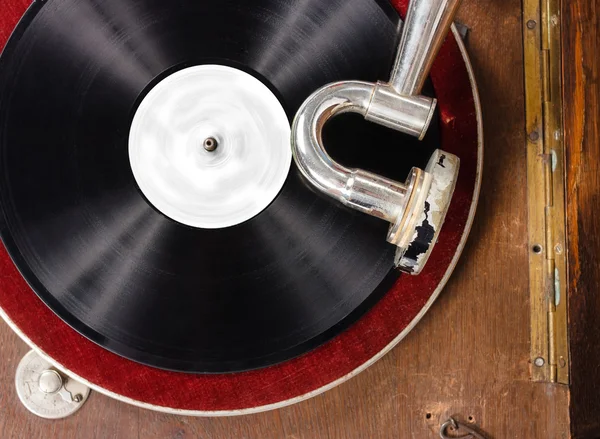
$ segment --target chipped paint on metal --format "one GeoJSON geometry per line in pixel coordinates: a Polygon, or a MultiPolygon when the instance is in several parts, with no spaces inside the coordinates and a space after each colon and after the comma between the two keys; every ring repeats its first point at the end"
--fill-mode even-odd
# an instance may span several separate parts
{"type": "Polygon", "coordinates": [[[396,255],[396,266],[406,272],[413,274],[420,273],[427,261],[437,240],[453,195],[458,173],[460,161],[458,157],[442,151],[437,150],[431,158],[426,170],[433,178],[428,194],[422,205],[410,243],[405,251],[398,251],[396,255]]]}

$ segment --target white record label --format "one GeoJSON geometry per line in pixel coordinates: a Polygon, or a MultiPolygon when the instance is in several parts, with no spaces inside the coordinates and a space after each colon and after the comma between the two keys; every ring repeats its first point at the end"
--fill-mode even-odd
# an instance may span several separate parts
{"type": "Polygon", "coordinates": [[[129,158],[134,177],[144,196],[163,214],[180,223],[199,228],[212,229],[230,227],[249,220],[264,210],[276,197],[283,187],[291,166],[290,125],[281,103],[266,85],[246,72],[229,67],[217,65],[203,65],[183,69],[163,79],[143,99],[134,117],[129,138],[129,158]]]}

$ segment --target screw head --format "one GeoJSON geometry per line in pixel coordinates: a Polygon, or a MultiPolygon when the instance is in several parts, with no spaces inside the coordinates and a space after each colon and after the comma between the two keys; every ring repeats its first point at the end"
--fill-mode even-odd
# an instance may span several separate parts
{"type": "Polygon", "coordinates": [[[45,370],[40,375],[38,383],[40,391],[46,394],[54,394],[58,392],[63,386],[63,380],[61,376],[56,371],[52,370],[45,370]]]}
{"type": "Polygon", "coordinates": [[[527,28],[531,30],[535,29],[537,25],[536,21],[534,20],[529,20],[527,23],[527,28]]]}
{"type": "Polygon", "coordinates": [[[543,367],[545,364],[545,360],[541,357],[537,357],[534,362],[535,366],[539,367],[543,367]]]}
{"type": "Polygon", "coordinates": [[[537,142],[539,140],[540,136],[538,132],[536,131],[534,131],[530,133],[529,136],[530,141],[535,142],[537,142]]]}

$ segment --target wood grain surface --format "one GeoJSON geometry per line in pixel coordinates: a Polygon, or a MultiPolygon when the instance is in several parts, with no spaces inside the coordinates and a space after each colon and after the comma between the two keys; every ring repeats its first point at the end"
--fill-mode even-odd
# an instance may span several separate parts
{"type": "Polygon", "coordinates": [[[325,394],[291,407],[263,414],[234,418],[210,419],[187,418],[155,413],[129,406],[94,392],[83,409],[71,418],[59,421],[45,421],[30,415],[18,401],[13,384],[15,366],[28,349],[4,324],[0,324],[0,439],[26,438],[163,438],[167,439],[202,438],[437,438],[440,424],[452,415],[465,422],[470,418],[491,439],[568,438],[568,390],[563,386],[531,383],[529,369],[529,330],[528,257],[526,205],[526,143],[525,139],[521,9],[520,0],[465,0],[459,19],[471,28],[467,43],[479,84],[483,106],[487,157],[481,201],[471,238],[453,278],[433,308],[412,333],[386,357],[357,377],[325,394]]]}
{"type": "Polygon", "coordinates": [[[600,0],[569,0],[563,2],[563,55],[565,107],[565,138],[567,150],[567,182],[569,273],[570,279],[569,314],[571,364],[571,418],[573,438],[600,438],[600,383],[598,379],[600,372],[600,296],[598,292],[600,284],[600,222],[597,211],[600,203],[600,67],[598,55],[600,48],[600,0]]]}

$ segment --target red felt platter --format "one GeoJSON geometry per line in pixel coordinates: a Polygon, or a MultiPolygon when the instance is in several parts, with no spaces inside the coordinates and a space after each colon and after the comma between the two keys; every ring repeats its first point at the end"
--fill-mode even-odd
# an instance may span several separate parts
{"type": "MultiPolygon", "coordinates": [[[[450,210],[434,251],[422,274],[418,276],[402,276],[388,293],[362,319],[336,338],[305,355],[278,365],[244,373],[208,375],[185,374],[156,369],[127,360],[101,348],[72,329],[46,307],[24,281],[4,249],[0,248],[0,314],[25,342],[61,370],[105,394],[143,407],[183,414],[212,416],[251,413],[289,405],[320,393],[356,375],[385,354],[409,332],[432,304],[447,281],[457,262],[471,226],[479,193],[483,150],[480,108],[475,84],[466,52],[457,32],[453,31],[439,54],[431,74],[440,110],[442,143],[441,148],[461,157],[461,171],[450,210]]],[[[0,0],[0,47],[4,46],[12,30],[29,5],[27,0],[0,0]]],[[[406,10],[407,0],[392,0],[402,15],[406,10]]]]}

